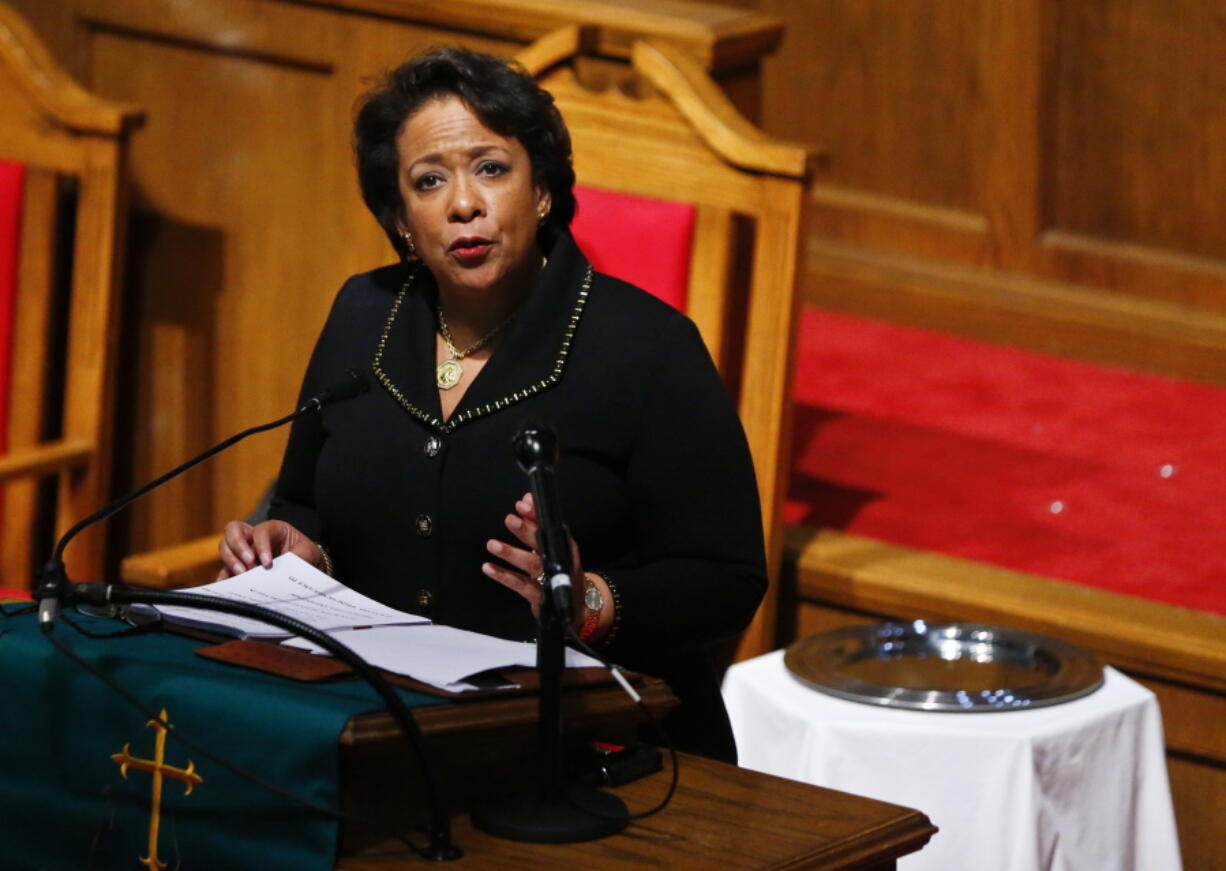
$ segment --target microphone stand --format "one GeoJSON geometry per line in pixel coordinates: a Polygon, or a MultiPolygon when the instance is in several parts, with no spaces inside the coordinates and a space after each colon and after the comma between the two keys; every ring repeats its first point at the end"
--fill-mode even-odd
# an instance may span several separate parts
{"type": "Polygon", "coordinates": [[[338,381],[305,402],[295,411],[271,422],[255,426],[239,432],[128,494],[115,500],[73,525],[57,542],[50,559],[38,573],[41,582],[33,595],[39,602],[38,620],[43,629],[54,623],[58,615],[60,602],[69,592],[71,586],[62,558],[66,546],[76,535],[93,524],[109,518],[148,493],[249,436],[280,427],[308,413],[321,411],[324,405],[348,399],[365,392],[369,389],[369,381],[355,369],[349,368],[338,381]]]}
{"type": "Polygon", "coordinates": [[[514,445],[521,467],[529,476],[538,523],[538,552],[541,556],[544,579],[539,615],[537,666],[539,676],[537,770],[536,781],[519,786],[507,794],[475,806],[471,816],[474,825],[489,834],[511,840],[540,843],[572,843],[602,838],[624,830],[629,820],[628,810],[620,798],[586,785],[565,782],[562,751],[561,681],[564,667],[566,629],[570,623],[573,604],[572,582],[574,563],[568,532],[562,522],[552,469],[558,455],[554,433],[545,427],[525,427],[515,436],[514,445]]]}
{"type": "Polygon", "coordinates": [[[348,369],[342,381],[305,402],[301,408],[277,420],[242,431],[125,496],[109,504],[73,526],[58,541],[51,558],[39,572],[40,583],[33,596],[39,601],[38,621],[44,634],[52,634],[61,606],[79,604],[108,608],[128,604],[178,605],[228,613],[255,619],[281,628],[312,641],[344,662],[379,695],[411,745],[421,767],[431,814],[429,832],[430,842],[423,852],[436,862],[460,859],[462,851],[452,843],[450,820],[441,797],[438,775],[424,747],[424,738],[404,701],[383,676],[356,653],[326,633],[296,619],[259,606],[206,595],[157,590],[138,590],[99,582],[76,584],[69,579],[62,557],[66,544],[91,524],[110,517],[145,494],[246,437],[281,426],[305,414],[318,411],[326,404],[350,398],[368,389],[368,380],[354,369],[348,369]]]}

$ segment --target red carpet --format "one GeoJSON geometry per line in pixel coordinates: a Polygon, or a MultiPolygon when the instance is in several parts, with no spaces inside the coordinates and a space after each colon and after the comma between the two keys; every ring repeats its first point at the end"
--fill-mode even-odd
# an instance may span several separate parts
{"type": "Polygon", "coordinates": [[[1226,390],[1037,354],[930,332],[808,309],[802,316],[797,363],[795,457],[787,520],[835,528],[892,542],[1226,615],[1226,390]]]}

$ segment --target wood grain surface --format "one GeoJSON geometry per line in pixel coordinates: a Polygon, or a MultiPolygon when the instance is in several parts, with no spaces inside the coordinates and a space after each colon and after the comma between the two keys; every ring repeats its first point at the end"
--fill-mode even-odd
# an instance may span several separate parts
{"type": "MultiPolygon", "coordinates": [[[[568,845],[531,845],[497,839],[475,830],[465,816],[457,818],[453,838],[465,851],[462,867],[486,869],[666,868],[707,869],[820,869],[842,871],[894,868],[897,857],[919,850],[936,831],[924,814],[910,809],[743,770],[736,767],[682,754],[678,793],[671,804],[658,815],[633,823],[625,832],[600,841],[568,845]]],[[[370,871],[419,866],[422,862],[405,854],[404,849],[383,845],[366,854],[342,859],[337,867],[343,871],[370,871]]],[[[634,812],[652,806],[665,794],[668,770],[614,790],[634,812]]]]}

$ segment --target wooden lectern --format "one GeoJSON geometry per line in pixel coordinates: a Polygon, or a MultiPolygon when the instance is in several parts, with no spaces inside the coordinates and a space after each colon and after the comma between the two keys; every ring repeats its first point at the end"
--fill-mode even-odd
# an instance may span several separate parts
{"type": "MultiPolygon", "coordinates": [[[[500,840],[479,831],[468,821],[467,810],[475,800],[513,781],[532,777],[538,704],[534,694],[517,694],[415,709],[414,713],[449,791],[455,816],[454,840],[466,853],[457,868],[540,868],[617,867],[893,869],[895,858],[921,849],[937,829],[919,811],[754,772],[682,753],[678,791],[671,804],[659,814],[631,824],[623,833],[601,841],[566,845],[529,844],[500,840]]],[[[420,777],[389,714],[377,713],[354,718],[341,736],[341,792],[344,811],[404,830],[427,814],[406,786],[420,777]]],[[[567,688],[562,701],[566,732],[571,742],[594,739],[630,742],[644,717],[619,687],[609,682],[567,688]]],[[[414,867],[422,861],[371,828],[342,825],[338,868],[353,871],[414,867]]],[[[664,771],[614,790],[635,814],[656,805],[667,791],[671,773],[666,757],[664,771]]],[[[653,716],[662,716],[676,702],[664,682],[646,677],[638,688],[653,716]]]]}
{"type": "MultiPolygon", "coordinates": [[[[680,784],[672,803],[659,814],[633,823],[622,833],[600,841],[564,845],[530,844],[499,840],[476,830],[465,818],[456,820],[454,839],[466,852],[456,865],[465,869],[577,869],[677,868],[696,869],[822,869],[826,871],[893,871],[899,857],[920,850],[937,830],[923,813],[898,806],[749,771],[682,753],[680,784]]],[[[337,871],[380,871],[421,866],[422,861],[395,844],[340,859],[337,871]]],[[[668,769],[615,790],[633,812],[655,806],[668,787],[668,769]]]]}
{"type": "MultiPolygon", "coordinates": [[[[414,713],[448,792],[454,816],[453,839],[465,854],[455,867],[489,869],[684,867],[732,869],[806,868],[890,871],[898,857],[920,850],[937,830],[923,812],[759,773],[680,753],[678,792],[662,812],[631,824],[624,832],[599,841],[571,844],[533,844],[497,839],[473,827],[466,813],[473,803],[491,792],[533,776],[538,711],[535,693],[520,692],[415,709],[414,713]]],[[[386,835],[387,827],[402,832],[427,819],[428,810],[412,786],[421,777],[391,716],[383,712],[353,718],[340,737],[341,798],[344,812],[384,824],[382,830],[342,823],[337,869],[348,871],[418,867],[423,861],[386,835]]],[[[571,685],[563,693],[563,720],[569,746],[593,739],[626,743],[634,740],[644,715],[619,688],[596,674],[571,685]]],[[[666,795],[672,771],[666,754],[663,771],[613,790],[634,814],[652,808],[666,795]]],[[[654,717],[661,717],[677,702],[664,682],[644,677],[637,688],[654,717]]]]}

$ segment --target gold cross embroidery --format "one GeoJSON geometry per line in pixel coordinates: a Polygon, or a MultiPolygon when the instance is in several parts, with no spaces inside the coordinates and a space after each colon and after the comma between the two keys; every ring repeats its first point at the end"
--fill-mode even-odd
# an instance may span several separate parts
{"type": "Polygon", "coordinates": [[[189,760],[186,770],[164,765],[164,757],[167,729],[162,723],[169,723],[167,711],[163,708],[160,714],[161,722],[152,719],[146,725],[155,729],[156,733],[154,758],[150,760],[133,757],[130,752],[130,744],[125,744],[123,751],[112,755],[110,759],[120,765],[120,774],[126,779],[129,768],[152,774],[151,814],[148,841],[148,855],[140,859],[140,863],[145,865],[152,871],[159,871],[168,867],[157,858],[163,776],[185,783],[185,795],[189,795],[195,786],[203,782],[202,778],[195,773],[194,762],[189,760]]]}

